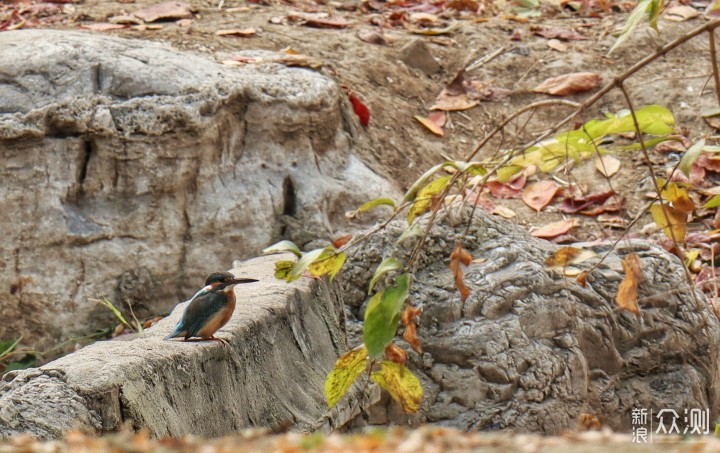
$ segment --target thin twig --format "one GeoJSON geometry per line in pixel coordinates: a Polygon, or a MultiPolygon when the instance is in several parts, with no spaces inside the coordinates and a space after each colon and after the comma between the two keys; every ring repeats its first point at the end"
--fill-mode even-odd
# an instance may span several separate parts
{"type": "Polygon", "coordinates": [[[716,46],[714,29],[710,29],[708,33],[709,37],[709,41],[712,67],[715,87],[715,91],[719,106],[720,104],[720,73],[718,69],[718,65],[716,51],[716,46]]]}

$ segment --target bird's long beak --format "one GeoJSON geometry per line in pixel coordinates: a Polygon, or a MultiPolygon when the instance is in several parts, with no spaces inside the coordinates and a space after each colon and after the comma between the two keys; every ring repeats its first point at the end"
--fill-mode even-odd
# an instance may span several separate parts
{"type": "Polygon", "coordinates": [[[251,283],[259,281],[260,280],[248,278],[237,278],[226,282],[225,282],[219,285],[214,289],[219,290],[221,290],[231,286],[234,286],[238,284],[251,283]]]}

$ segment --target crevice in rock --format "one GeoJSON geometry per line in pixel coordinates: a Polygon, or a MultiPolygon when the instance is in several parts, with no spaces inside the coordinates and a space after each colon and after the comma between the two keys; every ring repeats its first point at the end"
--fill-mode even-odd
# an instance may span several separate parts
{"type": "Polygon", "coordinates": [[[297,200],[295,188],[292,180],[289,176],[284,179],[283,184],[283,215],[292,216],[296,215],[297,209],[297,200]]]}
{"type": "Polygon", "coordinates": [[[78,182],[80,190],[82,190],[82,187],[86,178],[90,159],[94,151],[94,146],[92,140],[83,140],[83,152],[81,156],[80,163],[80,170],[78,174],[78,182]]]}

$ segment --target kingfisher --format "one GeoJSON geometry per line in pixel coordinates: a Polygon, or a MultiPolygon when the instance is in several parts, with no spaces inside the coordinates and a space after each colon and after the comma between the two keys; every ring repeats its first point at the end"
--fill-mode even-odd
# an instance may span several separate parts
{"type": "Polygon", "coordinates": [[[250,278],[237,278],[229,272],[210,273],[205,282],[205,286],[193,296],[185,310],[182,317],[171,334],[164,338],[164,340],[180,337],[184,337],[184,341],[194,338],[219,341],[227,345],[227,340],[215,337],[214,334],[229,321],[235,308],[236,302],[234,287],[239,284],[257,282],[258,280],[250,278]]]}

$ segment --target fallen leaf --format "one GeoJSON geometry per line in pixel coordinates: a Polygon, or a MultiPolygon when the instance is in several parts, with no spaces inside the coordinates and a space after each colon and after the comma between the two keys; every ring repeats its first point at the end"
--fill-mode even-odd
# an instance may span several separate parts
{"type": "Polygon", "coordinates": [[[353,110],[358,117],[361,125],[367,128],[369,126],[370,116],[370,112],[367,106],[360,101],[354,94],[348,92],[348,97],[352,105],[353,110]]]}
{"type": "Polygon", "coordinates": [[[215,32],[215,35],[220,36],[230,36],[245,37],[249,37],[254,36],[257,32],[255,28],[248,28],[244,29],[237,29],[219,30],[215,32]]]}
{"type": "Polygon", "coordinates": [[[332,241],[333,245],[337,250],[346,244],[352,239],[353,235],[352,234],[348,234],[337,238],[332,241]]]}
{"type": "Polygon", "coordinates": [[[686,5],[677,5],[667,8],[665,11],[665,19],[672,21],[679,22],[686,21],[694,18],[702,14],[701,12],[690,6],[686,5]]]}
{"type": "Polygon", "coordinates": [[[590,90],[597,87],[602,77],[597,73],[585,72],[567,74],[547,79],[531,91],[559,96],[564,96],[590,90]]]}
{"type": "Polygon", "coordinates": [[[659,203],[653,203],[650,208],[650,211],[654,221],[664,232],[667,237],[680,243],[684,243],[687,232],[686,223],[687,225],[687,213],[683,211],[666,204],[663,211],[663,206],[659,203]],[[664,215],[667,211],[667,217],[664,215]]]}
{"type": "Polygon", "coordinates": [[[566,41],[577,40],[587,40],[589,38],[579,33],[569,29],[557,27],[546,27],[531,26],[530,31],[534,34],[549,39],[558,39],[566,41]]]}
{"type": "Polygon", "coordinates": [[[587,281],[587,277],[589,274],[589,270],[584,270],[579,274],[578,274],[575,281],[583,287],[586,287],[587,281]]]}
{"type": "Polygon", "coordinates": [[[433,25],[437,24],[439,22],[439,18],[434,14],[422,12],[418,12],[409,14],[408,20],[413,24],[422,26],[433,25]]]}
{"type": "Polygon", "coordinates": [[[358,31],[357,35],[360,40],[373,44],[380,45],[388,45],[388,40],[382,32],[374,30],[363,29],[358,31]]]}
{"type": "Polygon", "coordinates": [[[352,22],[339,15],[333,15],[331,16],[326,13],[296,13],[295,12],[287,14],[288,20],[300,22],[303,25],[316,28],[326,28],[341,29],[352,25],[352,22]]]}
{"type": "Polygon", "coordinates": [[[479,1],[471,0],[449,0],[444,6],[448,9],[454,9],[458,11],[462,11],[477,12],[480,7],[479,1]]]}
{"type": "Polygon", "coordinates": [[[596,169],[602,174],[608,178],[613,176],[619,171],[621,163],[618,159],[612,156],[608,155],[604,155],[596,159],[595,164],[596,169]]]}
{"type": "Polygon", "coordinates": [[[390,343],[385,349],[384,356],[387,360],[403,365],[405,365],[407,358],[407,352],[403,349],[394,343],[390,343]]]}
{"type": "Polygon", "coordinates": [[[403,335],[403,339],[410,345],[415,352],[422,353],[422,348],[419,340],[417,336],[417,321],[423,309],[416,308],[408,304],[401,315],[401,321],[405,328],[403,335]]]}
{"type": "Polygon", "coordinates": [[[551,223],[531,231],[531,235],[535,237],[549,239],[565,234],[580,223],[578,219],[566,219],[551,223]]]}
{"type": "Polygon", "coordinates": [[[560,41],[560,40],[555,39],[551,39],[547,41],[547,45],[550,49],[551,48],[560,52],[566,52],[568,48],[568,46],[560,41]]]}
{"type": "Polygon", "coordinates": [[[529,185],[522,194],[523,201],[530,207],[538,212],[539,212],[550,203],[559,190],[558,185],[553,181],[539,181],[539,182],[529,185]]]}
{"type": "Polygon", "coordinates": [[[444,136],[444,131],[441,126],[439,126],[428,118],[423,117],[419,115],[415,115],[414,118],[416,120],[431,132],[436,135],[440,136],[444,136]]]}
{"type": "Polygon", "coordinates": [[[470,294],[470,292],[464,283],[463,276],[463,272],[460,264],[467,266],[472,262],[472,255],[458,244],[456,244],[450,258],[450,268],[453,274],[455,285],[460,293],[461,300],[464,302],[470,294]]]}
{"type": "Polygon", "coordinates": [[[688,193],[685,189],[676,183],[670,181],[661,192],[662,198],[671,202],[673,207],[690,214],[695,209],[695,205],[688,193]]]}
{"type": "Polygon", "coordinates": [[[613,191],[608,191],[606,192],[596,193],[578,197],[566,197],[560,205],[560,211],[570,214],[574,214],[582,211],[593,204],[601,204],[606,202],[611,197],[617,193],[613,191]]]}
{"type": "Polygon", "coordinates": [[[578,264],[598,255],[596,253],[590,250],[567,246],[559,249],[544,261],[545,267],[565,267],[572,264],[578,264]]]}
{"type": "Polygon", "coordinates": [[[445,27],[432,27],[434,28],[417,27],[409,23],[404,21],[403,24],[404,28],[413,33],[417,34],[433,36],[439,35],[448,34],[455,30],[460,25],[456,22],[452,23],[445,27]]]}
{"type": "Polygon", "coordinates": [[[621,210],[624,206],[626,200],[624,196],[619,198],[615,197],[607,200],[601,205],[590,209],[580,211],[581,214],[589,216],[597,216],[609,212],[615,212],[621,210]]]}
{"type": "Polygon", "coordinates": [[[143,23],[143,22],[140,18],[130,15],[120,15],[109,18],[109,22],[113,24],[118,24],[139,25],[143,23]]]}
{"type": "Polygon", "coordinates": [[[93,23],[91,24],[83,24],[79,25],[79,28],[87,29],[95,31],[107,31],[128,28],[128,26],[126,25],[110,23],[93,23]]]}
{"type": "Polygon", "coordinates": [[[192,6],[186,3],[173,1],[169,1],[154,5],[150,7],[142,9],[132,14],[146,22],[154,22],[160,20],[166,20],[192,18],[193,16],[193,10],[192,6]]]}
{"type": "Polygon", "coordinates": [[[629,253],[621,262],[623,268],[625,273],[625,277],[619,285],[616,300],[617,305],[621,308],[629,311],[639,316],[640,312],[637,302],[638,298],[638,284],[642,276],[641,264],[638,255],[634,253],[629,253]]]}

